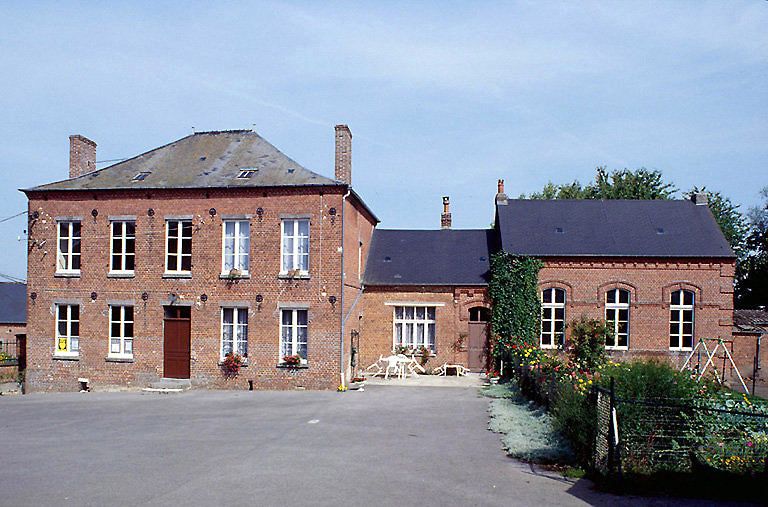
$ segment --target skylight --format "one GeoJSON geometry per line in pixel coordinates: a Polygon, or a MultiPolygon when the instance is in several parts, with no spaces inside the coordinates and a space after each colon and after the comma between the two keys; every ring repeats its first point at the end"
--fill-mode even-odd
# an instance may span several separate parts
{"type": "Polygon", "coordinates": [[[136,174],[132,179],[132,181],[143,181],[152,173],[148,171],[144,171],[136,174]]]}
{"type": "Polygon", "coordinates": [[[237,177],[237,178],[242,179],[248,179],[252,177],[257,171],[257,169],[254,169],[250,168],[248,169],[242,169],[239,173],[237,177]]]}

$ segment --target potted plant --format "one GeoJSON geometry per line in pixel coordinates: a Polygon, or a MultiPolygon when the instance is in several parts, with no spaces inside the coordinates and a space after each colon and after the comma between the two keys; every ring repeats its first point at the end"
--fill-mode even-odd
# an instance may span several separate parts
{"type": "Polygon", "coordinates": [[[293,355],[288,355],[283,357],[283,364],[287,365],[288,366],[295,367],[300,365],[302,360],[301,356],[297,354],[293,355]]]}
{"type": "Polygon", "coordinates": [[[364,387],[365,379],[366,381],[365,377],[358,376],[354,376],[350,381],[348,387],[349,390],[355,390],[360,389],[364,387]]]}
{"type": "Polygon", "coordinates": [[[395,347],[394,352],[396,354],[401,354],[408,355],[412,354],[412,350],[407,346],[403,345],[399,345],[395,347]]]}
{"type": "Polygon", "coordinates": [[[232,378],[237,376],[243,363],[243,357],[239,354],[234,354],[231,352],[226,354],[222,362],[221,367],[224,374],[226,378],[232,378]]]}

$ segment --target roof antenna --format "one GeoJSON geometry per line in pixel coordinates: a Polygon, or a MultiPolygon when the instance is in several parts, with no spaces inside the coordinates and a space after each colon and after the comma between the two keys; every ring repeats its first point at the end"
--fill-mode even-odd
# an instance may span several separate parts
{"type": "Polygon", "coordinates": [[[194,134],[196,133],[195,128],[193,125],[191,128],[193,134],[194,134]]]}

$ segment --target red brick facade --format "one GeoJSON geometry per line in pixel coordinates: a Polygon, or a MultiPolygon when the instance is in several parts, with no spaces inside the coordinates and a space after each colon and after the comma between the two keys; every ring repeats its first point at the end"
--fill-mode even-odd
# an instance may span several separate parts
{"type": "MultiPolygon", "coordinates": [[[[628,350],[609,351],[614,358],[655,357],[670,360],[680,366],[690,352],[669,350],[670,292],[681,288],[693,291],[695,295],[694,340],[703,337],[730,339],[732,326],[734,261],[634,259],[547,259],[539,275],[540,289],[559,287],[566,291],[566,323],[581,316],[605,319],[605,292],[615,287],[630,291],[630,333],[628,350]]],[[[364,317],[361,321],[361,357],[364,366],[393,350],[393,302],[439,303],[436,312],[437,357],[432,360],[437,365],[447,362],[467,363],[466,343],[457,351],[453,344],[467,336],[467,324],[470,308],[478,306],[491,307],[485,288],[417,287],[366,288],[364,317]]]]}
{"type": "MultiPolygon", "coordinates": [[[[344,241],[368,243],[375,219],[351,196],[344,206],[344,223],[341,216],[345,186],[305,188],[170,190],[143,192],[121,191],[29,193],[30,225],[30,248],[28,262],[28,389],[33,390],[74,390],[79,388],[78,378],[88,378],[93,389],[111,386],[142,387],[163,376],[163,308],[174,298],[178,305],[191,305],[191,380],[195,385],[247,388],[247,380],[253,380],[255,388],[334,388],[340,383],[341,266],[342,227],[349,229],[344,241]],[[221,307],[232,305],[248,307],[248,364],[235,379],[225,379],[219,366],[221,341],[221,307]],[[310,265],[308,278],[292,279],[279,277],[281,216],[304,216],[310,219],[310,265]],[[222,280],[222,216],[247,216],[250,223],[250,279],[222,280]],[[279,359],[280,307],[308,308],[309,323],[307,368],[293,369],[278,367],[279,359]],[[193,223],[191,277],[171,278],[164,275],[166,217],[191,216],[193,223]],[[136,217],[136,275],[127,279],[109,277],[110,217],[136,217]],[[60,277],[55,274],[56,250],[56,220],[65,217],[78,217],[82,225],[82,265],[79,277],[60,277]],[[131,362],[108,361],[109,304],[118,302],[135,306],[134,354],[131,362]],[[74,302],[80,305],[80,354],[74,361],[54,358],[55,302],[74,302]]],[[[345,260],[351,281],[359,284],[356,247],[345,260]]],[[[345,302],[352,299],[353,288],[348,287],[345,302]]],[[[349,346],[344,353],[348,362],[349,346]]]]}

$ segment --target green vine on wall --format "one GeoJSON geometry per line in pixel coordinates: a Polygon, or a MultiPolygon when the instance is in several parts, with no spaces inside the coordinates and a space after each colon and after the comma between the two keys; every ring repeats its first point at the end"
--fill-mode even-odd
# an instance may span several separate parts
{"type": "Polygon", "coordinates": [[[489,287],[489,294],[492,301],[492,312],[491,325],[494,338],[493,351],[494,357],[501,358],[511,345],[526,343],[535,344],[539,341],[541,304],[538,292],[538,275],[544,263],[534,258],[513,255],[506,252],[498,252],[491,257],[491,272],[489,287]]]}

